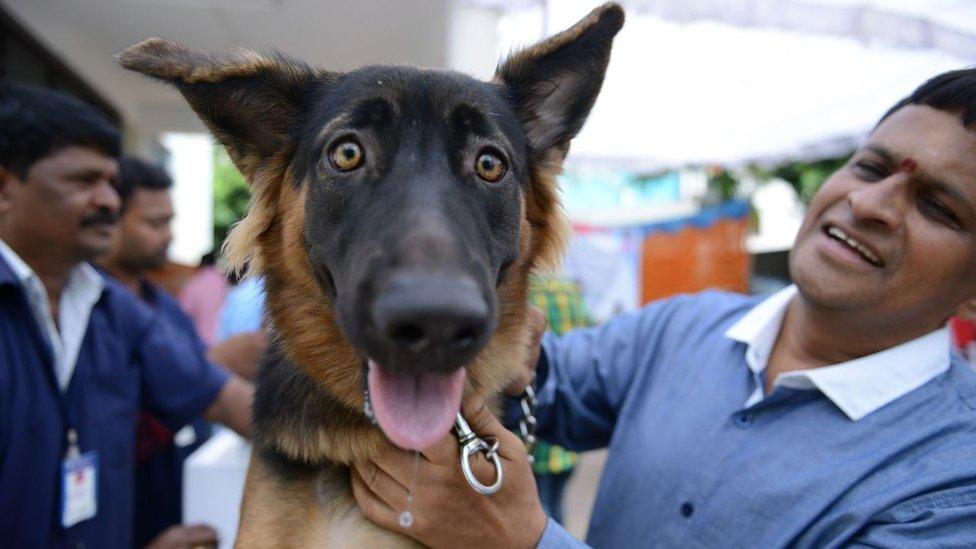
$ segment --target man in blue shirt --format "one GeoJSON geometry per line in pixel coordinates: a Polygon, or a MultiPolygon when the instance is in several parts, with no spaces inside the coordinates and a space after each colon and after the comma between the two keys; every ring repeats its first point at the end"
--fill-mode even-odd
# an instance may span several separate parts
{"type": "MultiPolygon", "coordinates": [[[[946,321],[956,308],[976,297],[976,72],[972,69],[947,73],[930,80],[888,112],[846,165],[828,179],[812,201],[789,260],[794,285],[765,300],[714,291],[661,301],[596,328],[545,337],[538,366],[539,436],[575,450],[610,448],[586,541],[596,547],[976,547],[976,373],[958,356],[950,355],[946,321]]],[[[412,454],[392,449],[377,462],[357,464],[352,487],[360,505],[369,519],[435,547],[489,544],[508,547],[573,547],[582,545],[542,513],[520,443],[481,407],[465,410],[478,433],[499,437],[506,475],[504,488],[489,498],[475,494],[457,474],[458,444],[449,437],[425,453],[413,499],[414,525],[403,529],[397,522],[414,469],[412,454]]]]}
{"type": "Polygon", "coordinates": [[[129,547],[132,543],[132,494],[136,416],[140,409],[150,410],[172,431],[201,415],[246,434],[250,431],[251,386],[201,360],[195,349],[172,345],[180,336],[125,289],[99,275],[87,262],[109,249],[120,200],[113,187],[120,144],[118,133],[99,112],[63,94],[22,86],[0,86],[0,539],[9,547],[129,547]]]}
{"type": "MultiPolygon", "coordinates": [[[[166,262],[172,235],[170,224],[175,212],[169,192],[173,182],[162,168],[133,157],[123,156],[119,162],[119,172],[115,186],[121,201],[121,212],[109,252],[99,259],[99,263],[110,275],[157,312],[184,340],[173,344],[194,349],[199,356],[209,355],[217,364],[228,363],[236,373],[256,371],[265,348],[263,335],[259,332],[241,336],[208,349],[197,333],[194,324],[173,296],[146,278],[148,271],[160,267],[166,262]]],[[[165,540],[182,538],[193,546],[216,542],[216,532],[204,525],[182,526],[182,471],[184,460],[210,437],[211,425],[199,417],[176,433],[170,431],[151,413],[141,410],[137,423],[136,471],[134,540],[136,546],[165,546],[165,540]]]]}

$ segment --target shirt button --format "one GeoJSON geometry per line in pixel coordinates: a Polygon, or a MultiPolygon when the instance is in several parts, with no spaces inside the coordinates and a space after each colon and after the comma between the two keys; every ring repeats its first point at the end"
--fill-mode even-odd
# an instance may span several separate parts
{"type": "Polygon", "coordinates": [[[743,413],[736,416],[735,421],[736,425],[741,428],[745,429],[751,427],[753,420],[753,416],[748,413],[743,413]]]}
{"type": "Polygon", "coordinates": [[[686,502],[681,505],[680,509],[680,513],[683,517],[687,518],[691,516],[694,512],[694,506],[690,502],[686,502]]]}

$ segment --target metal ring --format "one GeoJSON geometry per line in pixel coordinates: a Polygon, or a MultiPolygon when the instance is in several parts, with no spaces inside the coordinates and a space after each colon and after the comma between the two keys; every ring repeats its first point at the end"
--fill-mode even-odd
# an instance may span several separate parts
{"type": "Polygon", "coordinates": [[[504,478],[503,467],[498,454],[481,439],[476,439],[462,448],[461,464],[463,473],[469,485],[478,492],[484,495],[491,495],[497,492],[501,488],[504,478]],[[494,465],[496,472],[496,478],[493,484],[489,486],[482,484],[472,472],[470,461],[470,456],[476,452],[482,452],[494,465]]]}

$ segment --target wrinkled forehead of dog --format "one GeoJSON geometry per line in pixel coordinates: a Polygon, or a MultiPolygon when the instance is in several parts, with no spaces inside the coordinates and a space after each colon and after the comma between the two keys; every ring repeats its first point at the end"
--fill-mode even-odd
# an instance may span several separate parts
{"type": "Polygon", "coordinates": [[[377,169],[389,168],[397,154],[402,154],[401,160],[416,169],[450,169],[462,161],[457,152],[466,147],[499,149],[518,179],[525,180],[530,148],[520,121],[504,88],[496,84],[480,81],[460,73],[399,66],[370,66],[320,82],[312,86],[299,114],[293,137],[297,145],[294,166],[297,183],[311,176],[319,162],[327,162],[331,146],[338,140],[353,140],[364,149],[361,154],[370,156],[377,169]]]}

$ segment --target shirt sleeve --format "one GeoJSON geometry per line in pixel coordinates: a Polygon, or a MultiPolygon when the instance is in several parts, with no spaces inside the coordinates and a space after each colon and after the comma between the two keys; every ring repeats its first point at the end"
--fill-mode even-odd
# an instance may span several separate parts
{"type": "Polygon", "coordinates": [[[899,504],[879,515],[856,535],[846,547],[886,547],[901,548],[918,547],[969,548],[976,547],[976,485],[948,489],[918,497],[899,504]]]}
{"type": "MultiPolygon", "coordinates": [[[[636,380],[653,367],[653,351],[665,335],[666,327],[676,307],[676,299],[670,299],[654,303],[640,310],[620,316],[603,325],[592,328],[573,330],[560,337],[547,332],[542,342],[542,351],[537,369],[537,438],[580,452],[608,445],[619,412],[627,397],[635,388],[636,380]]],[[[508,425],[514,424],[520,413],[517,400],[509,400],[504,418],[508,425]]]]}
{"type": "Polygon", "coordinates": [[[575,549],[588,548],[589,546],[573,537],[565,528],[551,518],[549,518],[546,527],[536,549],[575,549]]]}
{"type": "Polygon", "coordinates": [[[229,376],[226,371],[208,361],[201,346],[187,338],[161,316],[155,314],[137,342],[135,355],[142,372],[141,384],[143,408],[151,412],[174,432],[201,415],[215,399],[229,376]]]}

